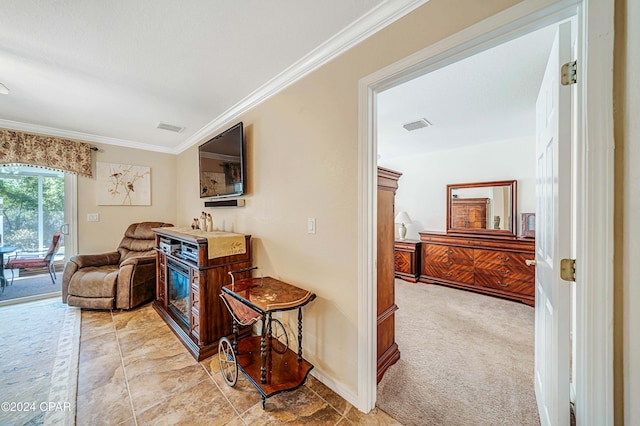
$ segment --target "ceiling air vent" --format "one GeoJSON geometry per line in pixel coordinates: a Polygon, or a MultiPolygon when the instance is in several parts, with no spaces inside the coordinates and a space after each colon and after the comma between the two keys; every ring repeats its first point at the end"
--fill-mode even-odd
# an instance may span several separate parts
{"type": "Polygon", "coordinates": [[[184,130],[185,127],[182,127],[168,124],[160,122],[157,126],[158,129],[161,129],[173,132],[179,133],[184,130]]]}
{"type": "Polygon", "coordinates": [[[432,125],[430,122],[423,118],[416,121],[404,124],[403,127],[408,131],[413,131],[422,128],[428,127],[432,125]]]}

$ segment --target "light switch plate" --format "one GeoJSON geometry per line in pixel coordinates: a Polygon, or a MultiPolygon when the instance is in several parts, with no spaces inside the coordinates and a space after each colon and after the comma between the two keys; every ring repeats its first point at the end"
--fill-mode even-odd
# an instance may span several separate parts
{"type": "Polygon", "coordinates": [[[316,219],[314,218],[308,218],[307,229],[308,234],[316,234],[316,219]]]}
{"type": "Polygon", "coordinates": [[[87,221],[90,222],[98,222],[99,220],[99,214],[97,213],[91,213],[87,214],[87,221]]]}

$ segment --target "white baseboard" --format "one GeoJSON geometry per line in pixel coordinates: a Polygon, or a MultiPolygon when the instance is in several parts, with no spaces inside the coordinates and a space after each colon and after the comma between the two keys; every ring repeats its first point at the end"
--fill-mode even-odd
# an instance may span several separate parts
{"type": "Polygon", "coordinates": [[[329,388],[337,394],[348,402],[357,409],[358,407],[358,400],[357,395],[342,385],[336,382],[327,375],[322,372],[315,367],[310,374],[329,388]]]}

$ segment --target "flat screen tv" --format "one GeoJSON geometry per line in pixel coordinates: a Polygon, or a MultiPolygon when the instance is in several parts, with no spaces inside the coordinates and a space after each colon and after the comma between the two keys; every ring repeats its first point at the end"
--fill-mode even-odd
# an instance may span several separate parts
{"type": "Polygon", "coordinates": [[[245,191],[244,139],[243,134],[243,123],[240,122],[199,146],[199,170],[200,198],[216,198],[236,196],[242,195],[245,191]]]}

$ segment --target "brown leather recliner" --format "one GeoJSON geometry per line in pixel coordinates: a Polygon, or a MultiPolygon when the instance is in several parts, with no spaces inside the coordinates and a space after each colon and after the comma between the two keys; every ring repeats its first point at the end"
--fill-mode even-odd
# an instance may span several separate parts
{"type": "Polygon", "coordinates": [[[72,256],[65,266],[62,283],[62,301],[71,306],[93,309],[130,309],[152,299],[155,293],[156,271],[155,250],[155,235],[151,228],[165,227],[174,225],[161,222],[143,222],[130,225],[118,247],[117,251],[107,253],[78,255],[72,256]]]}

